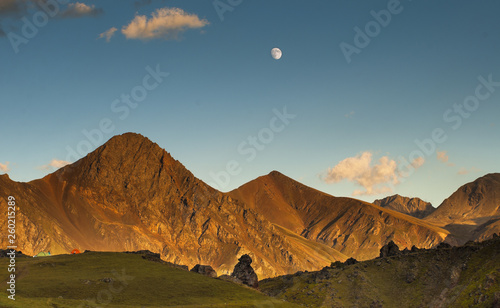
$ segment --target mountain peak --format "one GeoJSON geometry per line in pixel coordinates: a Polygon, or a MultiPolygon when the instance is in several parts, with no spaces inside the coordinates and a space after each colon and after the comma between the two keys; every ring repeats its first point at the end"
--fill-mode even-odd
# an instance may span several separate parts
{"type": "Polygon", "coordinates": [[[165,176],[181,178],[194,176],[180,163],[176,160],[166,151],[146,137],[136,133],[126,133],[124,134],[115,136],[110,139],[104,144],[75,163],[67,166],[56,172],[59,177],[77,183],[82,186],[95,185],[101,185],[119,187],[127,186],[129,183],[150,182],[158,182],[161,176],[163,179],[165,176]]]}
{"type": "Polygon", "coordinates": [[[430,203],[424,201],[419,198],[415,198],[405,197],[397,194],[381,199],[375,200],[372,204],[378,205],[382,207],[391,209],[405,214],[419,218],[422,218],[430,214],[435,210],[430,203]]]}

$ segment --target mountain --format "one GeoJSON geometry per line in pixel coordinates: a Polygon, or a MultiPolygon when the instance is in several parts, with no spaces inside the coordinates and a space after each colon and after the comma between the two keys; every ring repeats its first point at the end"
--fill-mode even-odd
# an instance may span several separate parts
{"type": "Polygon", "coordinates": [[[445,228],[452,232],[463,242],[470,240],[481,240],[489,238],[495,233],[500,233],[500,173],[492,173],[484,176],[462,186],[448,198],[431,214],[425,218],[426,221],[445,228]]]}
{"type": "Polygon", "coordinates": [[[242,202],[277,226],[281,226],[306,238],[332,247],[346,255],[359,259],[369,259],[378,256],[379,249],[388,242],[392,240],[402,247],[410,248],[414,245],[423,248],[433,247],[444,240],[450,232],[413,217],[392,210],[351,198],[334,197],[306,186],[274,170],[269,174],[248,183],[229,193],[232,198],[242,202]]]}
{"type": "MultiPolygon", "coordinates": [[[[40,179],[27,183],[18,183],[11,180],[5,175],[0,177],[0,202],[5,209],[7,197],[12,195],[16,198],[18,209],[16,229],[19,249],[30,256],[45,250],[53,253],[67,253],[76,247],[80,250],[115,251],[148,250],[159,253],[164,260],[187,265],[191,267],[198,263],[211,265],[220,274],[230,274],[240,255],[248,253],[254,261],[254,267],[260,278],[273,276],[307,269],[312,270],[328,264],[333,260],[346,260],[346,256],[323,244],[307,240],[271,223],[244,204],[233,199],[228,195],[213,189],[195,177],[184,166],[156,144],[141,135],[129,133],[115,137],[82,159],[40,179]]],[[[6,234],[7,223],[0,226],[1,234],[6,234]]],[[[7,244],[4,236],[0,243],[4,248],[7,244]]]]}
{"type": "Polygon", "coordinates": [[[382,199],[375,200],[372,204],[378,205],[382,207],[394,210],[399,212],[405,214],[418,218],[423,218],[432,213],[435,209],[431,204],[422,200],[418,198],[410,198],[401,196],[396,194],[382,199]]]}

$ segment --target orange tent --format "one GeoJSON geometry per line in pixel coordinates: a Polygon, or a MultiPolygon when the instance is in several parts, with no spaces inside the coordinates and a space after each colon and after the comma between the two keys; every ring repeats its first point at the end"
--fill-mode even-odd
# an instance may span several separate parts
{"type": "Polygon", "coordinates": [[[71,254],[80,254],[81,252],[77,249],[73,249],[71,252],[71,254]]]}

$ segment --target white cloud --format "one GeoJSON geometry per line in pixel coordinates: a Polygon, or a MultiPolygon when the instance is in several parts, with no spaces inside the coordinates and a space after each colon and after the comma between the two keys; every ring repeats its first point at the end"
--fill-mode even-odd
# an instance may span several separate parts
{"type": "MultiPolygon", "coordinates": [[[[353,193],[354,196],[361,195],[373,195],[390,192],[392,191],[392,186],[399,184],[400,173],[398,169],[398,163],[387,156],[383,156],[376,162],[372,164],[373,153],[366,151],[356,156],[347,158],[339,162],[336,166],[328,169],[327,174],[323,180],[327,183],[337,183],[343,180],[352,182],[364,188],[364,190],[355,190],[353,193]]],[[[410,163],[415,168],[421,167],[425,161],[421,156],[410,163]]]]}
{"type": "Polygon", "coordinates": [[[10,170],[9,166],[10,162],[5,162],[5,164],[1,163],[0,164],[0,172],[4,172],[5,173],[10,171],[10,170]]]}
{"type": "Polygon", "coordinates": [[[110,42],[110,40],[118,29],[114,27],[112,27],[99,35],[99,38],[105,38],[107,42],[110,42]]]}
{"type": "Polygon", "coordinates": [[[95,5],[90,5],[90,6],[84,3],[77,2],[75,3],[69,3],[67,9],[62,12],[61,13],[61,17],[66,18],[77,18],[87,16],[94,16],[99,14],[103,12],[101,11],[103,10],[95,8],[95,5]]]}
{"type": "Polygon", "coordinates": [[[43,165],[36,168],[43,170],[46,170],[59,169],[71,163],[63,160],[52,159],[50,163],[46,165],[43,165]]]}
{"type": "Polygon", "coordinates": [[[143,40],[160,39],[178,39],[179,34],[189,29],[202,28],[210,23],[206,19],[201,19],[195,14],[189,14],[179,8],[161,8],[153,12],[151,18],[148,19],[145,15],[138,15],[127,25],[123,27],[121,31],[127,39],[139,39],[143,40]]]}
{"type": "Polygon", "coordinates": [[[449,156],[448,156],[446,151],[438,151],[436,152],[437,156],[437,159],[442,162],[447,164],[447,165],[451,167],[455,166],[455,164],[447,161],[449,161],[449,156]]]}

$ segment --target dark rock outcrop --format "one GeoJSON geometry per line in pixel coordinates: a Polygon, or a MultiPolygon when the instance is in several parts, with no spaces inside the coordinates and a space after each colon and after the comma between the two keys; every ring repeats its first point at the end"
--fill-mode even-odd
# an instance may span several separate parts
{"type": "Polygon", "coordinates": [[[258,288],[258,279],[257,275],[254,270],[251,266],[252,260],[249,255],[245,254],[239,258],[238,262],[235,266],[233,272],[231,276],[236,278],[244,284],[254,288],[258,288]]]}
{"type": "Polygon", "coordinates": [[[359,262],[355,259],[351,257],[352,258],[347,259],[344,263],[346,265],[352,265],[357,263],[359,262]]]}
{"type": "Polygon", "coordinates": [[[380,256],[378,257],[383,258],[393,256],[394,256],[400,253],[399,247],[391,240],[388,244],[384,245],[380,250],[380,256]]]}
{"type": "Polygon", "coordinates": [[[202,265],[198,264],[196,265],[189,271],[193,272],[207,276],[214,278],[218,277],[216,272],[211,266],[207,265],[202,265]]]}
{"type": "MultiPolygon", "coordinates": [[[[0,249],[0,258],[6,258],[10,257],[10,252],[13,250],[7,249],[6,250],[0,249]]],[[[15,256],[18,257],[28,257],[21,252],[21,251],[15,251],[15,256]]]]}
{"type": "Polygon", "coordinates": [[[439,249],[445,249],[453,247],[450,244],[443,242],[439,244],[439,246],[438,244],[436,248],[439,249]]]}

